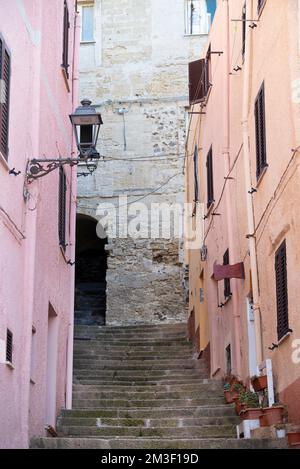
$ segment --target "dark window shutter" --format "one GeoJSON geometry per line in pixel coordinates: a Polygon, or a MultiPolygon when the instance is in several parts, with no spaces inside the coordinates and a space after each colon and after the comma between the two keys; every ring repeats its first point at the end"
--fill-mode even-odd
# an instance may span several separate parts
{"type": "MultiPolygon", "coordinates": [[[[224,279],[224,296],[225,298],[229,298],[231,295],[230,279],[226,279],[228,278],[224,279]]],[[[229,250],[227,250],[224,255],[223,258],[223,265],[229,265],[230,261],[229,256],[229,250]]]]}
{"type": "Polygon", "coordinates": [[[68,70],[69,66],[68,59],[69,39],[69,30],[70,26],[69,19],[69,15],[68,6],[66,0],[64,2],[64,14],[63,35],[63,47],[62,66],[66,73],[67,78],[69,78],[69,74],[68,70]]]}
{"type": "Polygon", "coordinates": [[[267,165],[266,152],[266,137],[265,114],[265,96],[264,83],[259,92],[255,102],[255,120],[256,142],[256,174],[258,179],[267,165]]]}
{"type": "Polygon", "coordinates": [[[8,329],[7,328],[6,345],[6,361],[10,363],[12,363],[13,359],[13,336],[12,332],[8,329]]]}
{"type": "Polygon", "coordinates": [[[195,146],[194,155],[194,192],[195,202],[199,201],[199,188],[198,169],[198,148],[199,147],[195,146]]]}
{"type": "Polygon", "coordinates": [[[243,7],[242,16],[242,54],[243,58],[244,58],[246,50],[246,36],[247,26],[246,22],[247,16],[246,11],[247,13],[247,9],[246,2],[243,7]]]}
{"type": "Polygon", "coordinates": [[[288,295],[287,272],[286,240],[284,241],[276,253],[275,260],[276,287],[277,307],[277,323],[278,341],[289,331],[288,304],[288,295]]]}
{"type": "Polygon", "coordinates": [[[10,87],[11,65],[11,61],[10,54],[5,44],[4,40],[0,36],[0,70],[1,88],[0,111],[0,150],[3,156],[7,159],[8,157],[8,146],[9,124],[9,101],[10,87]]]}
{"type": "Polygon", "coordinates": [[[59,170],[59,211],[58,223],[59,239],[59,243],[62,248],[65,249],[66,245],[66,177],[62,165],[59,170]]]}
{"type": "Polygon", "coordinates": [[[212,146],[207,156],[207,161],[206,165],[207,169],[207,208],[209,208],[214,202],[214,192],[213,171],[213,157],[212,146]]]}
{"type": "Polygon", "coordinates": [[[264,4],[266,0],[258,0],[258,3],[257,8],[258,14],[260,13],[264,4]]]}
{"type": "Polygon", "coordinates": [[[206,88],[205,83],[205,75],[206,59],[199,59],[201,60],[194,61],[189,63],[189,97],[190,105],[202,102],[204,99],[206,94],[205,91],[206,88]]]}

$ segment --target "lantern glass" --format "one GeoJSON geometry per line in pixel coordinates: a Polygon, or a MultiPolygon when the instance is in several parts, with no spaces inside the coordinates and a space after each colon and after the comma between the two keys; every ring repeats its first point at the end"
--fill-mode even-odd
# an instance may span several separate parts
{"type": "Polygon", "coordinates": [[[91,101],[87,100],[83,100],[81,103],[82,105],[77,108],[74,114],[70,115],[70,117],[74,130],[76,141],[77,146],[80,154],[80,157],[99,158],[99,154],[97,153],[96,149],[100,128],[103,123],[100,113],[97,113],[95,107],[91,105],[91,101]]]}

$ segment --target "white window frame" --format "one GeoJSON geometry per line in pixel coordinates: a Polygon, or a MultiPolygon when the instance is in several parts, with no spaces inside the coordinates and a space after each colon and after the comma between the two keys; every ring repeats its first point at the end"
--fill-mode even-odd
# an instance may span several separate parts
{"type": "Polygon", "coordinates": [[[211,16],[207,11],[206,0],[184,0],[184,16],[185,36],[190,36],[207,35],[210,30],[212,21],[211,16]],[[194,14],[193,21],[191,21],[191,10],[192,4],[194,7],[194,14]],[[205,6],[205,11],[203,10],[205,6]]]}
{"type": "Polygon", "coordinates": [[[90,2],[82,2],[78,4],[78,10],[80,15],[81,23],[80,43],[83,44],[93,44],[96,42],[95,39],[95,5],[93,1],[88,1],[90,2]],[[87,40],[83,40],[83,9],[85,8],[93,8],[93,28],[92,35],[93,39],[87,40]]]}

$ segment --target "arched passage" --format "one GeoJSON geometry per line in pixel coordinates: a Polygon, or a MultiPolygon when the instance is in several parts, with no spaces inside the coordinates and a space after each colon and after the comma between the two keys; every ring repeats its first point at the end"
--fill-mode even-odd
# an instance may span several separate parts
{"type": "Polygon", "coordinates": [[[76,258],[75,289],[75,324],[98,325],[104,325],[106,312],[106,281],[107,259],[107,254],[105,250],[105,245],[107,242],[107,238],[103,239],[99,238],[96,232],[97,220],[87,215],[78,214],[76,222],[76,258]]]}

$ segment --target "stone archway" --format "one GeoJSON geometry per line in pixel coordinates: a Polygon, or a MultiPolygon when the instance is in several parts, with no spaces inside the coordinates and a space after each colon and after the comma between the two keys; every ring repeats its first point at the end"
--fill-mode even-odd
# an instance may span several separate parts
{"type": "Polygon", "coordinates": [[[92,325],[105,325],[106,315],[106,282],[107,260],[107,254],[104,247],[107,243],[107,239],[100,239],[96,234],[97,220],[87,215],[77,214],[76,225],[76,256],[75,291],[75,324],[92,325]]]}

